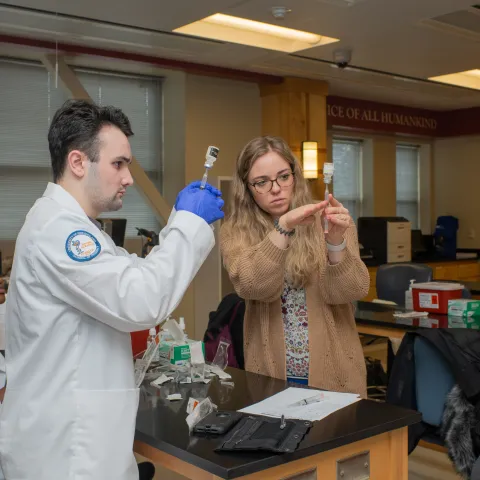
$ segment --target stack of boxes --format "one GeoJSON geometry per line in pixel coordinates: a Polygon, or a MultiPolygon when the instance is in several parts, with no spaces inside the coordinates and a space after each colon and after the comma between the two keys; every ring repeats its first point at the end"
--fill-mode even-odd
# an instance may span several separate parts
{"type": "Polygon", "coordinates": [[[453,299],[448,301],[448,315],[456,318],[460,321],[468,328],[476,329],[480,329],[480,300],[470,299],[453,299]]]}

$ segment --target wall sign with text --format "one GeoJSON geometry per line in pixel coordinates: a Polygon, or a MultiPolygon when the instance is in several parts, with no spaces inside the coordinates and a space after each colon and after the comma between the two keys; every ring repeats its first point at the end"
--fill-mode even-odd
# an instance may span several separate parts
{"type": "Polygon", "coordinates": [[[327,121],[329,127],[339,126],[365,130],[394,133],[429,136],[437,136],[439,132],[439,116],[437,112],[400,106],[332,96],[327,96],[327,121]]]}

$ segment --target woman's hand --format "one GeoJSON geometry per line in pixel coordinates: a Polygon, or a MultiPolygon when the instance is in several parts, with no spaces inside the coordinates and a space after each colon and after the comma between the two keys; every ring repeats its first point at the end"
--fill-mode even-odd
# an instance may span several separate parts
{"type": "Polygon", "coordinates": [[[331,245],[340,245],[343,241],[345,232],[350,225],[351,221],[351,218],[348,210],[330,194],[329,197],[329,205],[325,210],[323,215],[328,221],[328,233],[325,234],[326,241],[331,245]]]}
{"type": "Polygon", "coordinates": [[[283,229],[288,230],[293,230],[298,226],[314,224],[315,220],[315,213],[322,213],[325,209],[327,205],[327,201],[323,201],[315,204],[310,204],[299,207],[289,211],[283,215],[279,219],[279,224],[283,229]]]}

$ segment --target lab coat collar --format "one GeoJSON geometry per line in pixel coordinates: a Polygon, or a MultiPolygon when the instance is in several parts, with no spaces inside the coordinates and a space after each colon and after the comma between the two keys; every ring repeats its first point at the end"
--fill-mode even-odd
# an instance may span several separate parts
{"type": "Polygon", "coordinates": [[[81,214],[88,218],[86,213],[74,197],[69,193],[62,187],[60,185],[49,182],[45,191],[42,197],[48,197],[52,199],[58,203],[63,207],[74,212],[81,214]]]}

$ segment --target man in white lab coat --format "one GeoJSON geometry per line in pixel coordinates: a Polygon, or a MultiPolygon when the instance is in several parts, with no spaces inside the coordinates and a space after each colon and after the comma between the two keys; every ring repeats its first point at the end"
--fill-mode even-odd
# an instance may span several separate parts
{"type": "Polygon", "coordinates": [[[155,325],[173,311],[215,243],[210,224],[223,217],[221,193],[209,185],[203,191],[197,182],[188,186],[178,195],[174,210],[160,236],[160,243],[144,260],[117,247],[94,220],[100,213],[120,209],[126,189],[133,183],[128,166],[132,157],[128,138],[132,133],[128,119],[121,111],[112,107],[99,107],[84,101],[68,101],[54,116],[48,135],[54,180],[32,208],[18,237],[8,294],[6,336],[7,388],[0,420],[0,461],[7,480],[137,480],[139,473],[132,451],[139,392],[135,387],[130,332],[147,329],[155,325]]]}

